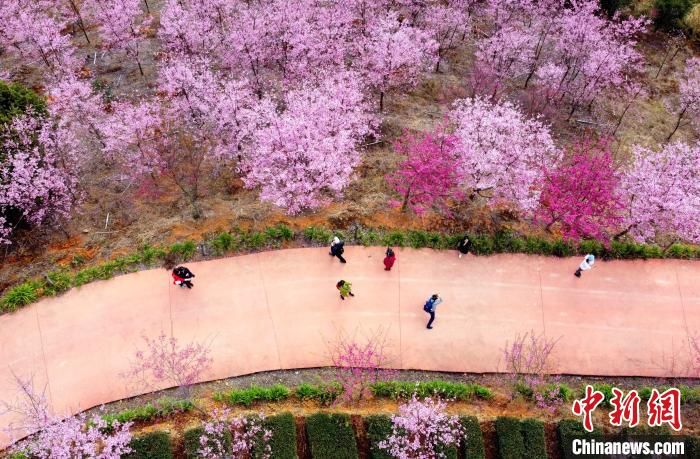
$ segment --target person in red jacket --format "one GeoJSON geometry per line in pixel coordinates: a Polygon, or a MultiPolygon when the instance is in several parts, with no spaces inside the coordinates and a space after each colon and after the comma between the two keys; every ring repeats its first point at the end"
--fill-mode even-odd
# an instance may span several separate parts
{"type": "Polygon", "coordinates": [[[383,262],[385,266],[385,271],[390,271],[394,264],[396,260],[396,257],[394,251],[389,246],[386,251],[386,255],[383,262]]]}

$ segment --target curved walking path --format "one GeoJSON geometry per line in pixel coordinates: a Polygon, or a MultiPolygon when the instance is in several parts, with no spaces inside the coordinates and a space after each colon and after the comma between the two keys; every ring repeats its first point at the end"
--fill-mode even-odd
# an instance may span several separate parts
{"type": "MultiPolygon", "coordinates": [[[[282,250],[187,264],[197,274],[193,291],[173,286],[168,272],[157,268],[83,286],[0,318],[0,400],[13,400],[16,395],[12,375],[34,375],[35,385],[46,386],[56,412],[75,412],[136,394],[120,376],[144,337],[171,333],[183,343],[195,340],[210,343],[214,364],[206,380],[270,370],[329,365],[327,345],[339,331],[366,336],[380,328],[384,331],[395,368],[472,372],[502,371],[501,353],[506,341],[530,329],[560,340],[555,349],[558,372],[567,374],[653,376],[685,374],[690,353],[686,332],[700,332],[700,263],[672,260],[599,262],[579,280],[571,275],[581,259],[504,255],[458,258],[455,251],[397,249],[398,261],[391,272],[383,271],[383,248],[347,247],[345,266],[329,256],[326,248],[282,250]],[[426,298],[437,291],[445,300],[438,308],[433,330],[425,330],[427,315],[421,309],[426,298]],[[341,278],[352,282],[355,297],[341,302],[334,285],[341,278]]],[[[0,417],[0,430],[10,422],[10,416],[0,417]]],[[[0,446],[9,440],[0,435],[0,446]]]]}

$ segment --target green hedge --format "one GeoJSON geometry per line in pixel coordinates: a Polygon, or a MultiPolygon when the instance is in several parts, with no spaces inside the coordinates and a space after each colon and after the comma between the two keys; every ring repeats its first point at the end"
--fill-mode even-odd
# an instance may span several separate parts
{"type": "Polygon", "coordinates": [[[369,459],[392,459],[392,456],[378,446],[379,442],[383,441],[391,435],[392,429],[392,425],[391,418],[386,415],[372,415],[364,418],[365,429],[369,445],[369,459]]]}
{"type": "MultiPolygon", "coordinates": [[[[297,439],[295,419],[291,413],[284,413],[266,418],[263,422],[264,428],[268,429],[272,432],[272,436],[269,441],[271,449],[271,457],[275,459],[298,459],[297,452],[297,439]]],[[[261,457],[261,451],[256,451],[253,456],[255,458],[261,457]]]]}
{"type": "MultiPolygon", "coordinates": [[[[246,231],[239,229],[219,233],[199,242],[188,240],[165,247],[146,245],[139,248],[135,253],[77,271],[54,271],[40,278],[27,281],[8,289],[0,299],[0,312],[10,312],[46,296],[55,295],[73,287],[154,266],[166,259],[182,262],[192,259],[201,247],[201,256],[223,255],[233,251],[244,252],[280,247],[283,243],[296,239],[302,245],[328,245],[334,234],[342,237],[348,245],[385,246],[443,249],[454,249],[464,234],[448,234],[417,230],[390,230],[371,228],[356,228],[352,231],[331,230],[321,227],[308,227],[298,234],[283,223],[258,231],[246,231]]],[[[563,257],[579,254],[592,253],[603,259],[637,259],[662,258],[700,259],[700,246],[679,244],[672,245],[664,252],[659,246],[629,242],[614,241],[607,247],[596,241],[582,241],[577,244],[555,239],[546,239],[530,236],[522,236],[510,231],[503,230],[493,234],[473,234],[469,236],[473,243],[472,252],[477,255],[489,255],[497,253],[522,253],[563,257]]],[[[75,263],[76,267],[83,263],[75,263]]]]}
{"type": "Polygon", "coordinates": [[[534,419],[523,419],[520,424],[525,450],[525,458],[530,459],[547,459],[544,422],[534,419]]]}
{"type": "Polygon", "coordinates": [[[580,420],[561,420],[557,428],[560,449],[563,459],[572,459],[580,457],[573,454],[571,450],[573,440],[577,438],[582,438],[600,440],[602,439],[602,433],[597,429],[590,433],[585,431],[580,420]]]}
{"type": "Polygon", "coordinates": [[[483,436],[479,422],[477,418],[473,416],[460,417],[460,422],[464,430],[465,437],[464,444],[464,454],[463,459],[485,459],[485,450],[483,436]]]}
{"type": "MultiPolygon", "coordinates": [[[[203,426],[200,426],[189,429],[184,432],[183,438],[185,459],[204,459],[198,453],[201,446],[200,439],[205,433],[203,426]]],[[[223,440],[227,452],[231,452],[232,437],[230,432],[226,430],[223,440]]]]}
{"type": "Polygon", "coordinates": [[[306,418],[306,428],[311,455],[313,459],[358,459],[358,453],[356,441],[349,416],[345,414],[335,414],[317,413],[306,418]]]}
{"type": "Polygon", "coordinates": [[[173,453],[171,437],[170,433],[163,431],[154,431],[133,438],[129,445],[133,451],[123,458],[125,459],[173,459],[173,453]]]}
{"type": "Polygon", "coordinates": [[[525,445],[521,429],[520,420],[509,417],[498,417],[495,423],[499,456],[500,459],[525,459],[525,445]]]}
{"type": "Polygon", "coordinates": [[[253,385],[245,389],[236,389],[226,392],[219,392],[214,394],[214,399],[218,401],[223,401],[231,405],[242,405],[248,407],[257,402],[275,402],[287,399],[290,394],[290,390],[284,385],[277,384],[269,387],[264,387],[253,385]]]}
{"type": "Polygon", "coordinates": [[[469,400],[474,398],[489,399],[494,395],[491,390],[478,384],[473,384],[457,383],[439,380],[433,380],[422,382],[398,381],[385,381],[373,383],[370,388],[375,397],[397,399],[406,399],[411,398],[414,394],[418,397],[422,398],[434,396],[439,396],[442,398],[460,400],[469,400]]]}

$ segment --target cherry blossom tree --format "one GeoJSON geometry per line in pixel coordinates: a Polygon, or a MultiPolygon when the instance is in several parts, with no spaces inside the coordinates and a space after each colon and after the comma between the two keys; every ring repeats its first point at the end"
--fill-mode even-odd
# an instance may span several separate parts
{"type": "Polygon", "coordinates": [[[327,200],[323,194],[340,194],[347,185],[360,158],[358,145],[362,139],[373,133],[374,118],[370,114],[362,92],[362,84],[352,72],[327,76],[318,86],[308,84],[297,90],[289,91],[285,96],[285,110],[267,113],[267,125],[254,133],[252,145],[246,159],[246,175],[244,180],[248,188],[260,187],[262,199],[284,208],[291,214],[318,207],[327,200]]]}
{"type": "Polygon", "coordinates": [[[88,0],[87,8],[90,12],[91,16],[99,25],[99,32],[103,47],[110,50],[118,50],[123,51],[137,62],[140,74],[144,76],[140,55],[142,41],[145,37],[152,20],[150,16],[144,15],[140,6],[141,0],[88,0]]]}
{"type": "Polygon", "coordinates": [[[269,459],[271,455],[271,449],[270,440],[272,436],[271,430],[263,427],[264,415],[251,416],[243,415],[232,417],[229,409],[214,411],[209,420],[203,423],[203,433],[199,439],[200,447],[198,451],[199,456],[211,459],[226,459],[234,457],[253,457],[261,459],[269,459]]]}
{"type": "Polygon", "coordinates": [[[681,125],[684,118],[689,116],[700,128],[700,121],[696,121],[700,118],[700,58],[696,57],[692,57],[687,60],[683,74],[679,79],[679,106],[676,111],[677,115],[677,119],[673,130],[665,140],[669,141],[681,125]]]}
{"type": "Polygon", "coordinates": [[[566,239],[578,240],[582,238],[594,238],[606,244],[610,238],[609,231],[617,229],[622,221],[623,203],[619,188],[620,179],[615,170],[609,148],[609,141],[602,139],[595,143],[589,140],[583,140],[571,146],[568,157],[553,169],[545,168],[545,180],[541,195],[541,206],[536,213],[536,220],[546,224],[546,229],[550,231],[555,224],[566,239]]]}
{"type": "Polygon", "coordinates": [[[122,376],[138,384],[143,384],[149,387],[153,382],[162,387],[176,386],[183,392],[185,396],[189,398],[189,387],[193,384],[200,381],[202,377],[211,366],[212,362],[209,348],[202,344],[196,342],[180,345],[176,337],[168,337],[162,332],[158,337],[151,339],[144,336],[146,349],[137,351],[129,369],[122,376]]]}
{"type": "Polygon", "coordinates": [[[697,175],[700,170],[700,144],[689,145],[679,142],[666,145],[657,151],[642,147],[635,147],[633,151],[634,160],[630,168],[623,173],[621,183],[626,205],[626,214],[621,235],[628,233],[640,241],[655,241],[659,236],[671,235],[695,243],[700,242],[700,182],[697,175]]]}
{"type": "Polygon", "coordinates": [[[2,226],[0,230],[0,243],[10,244],[9,237],[15,228],[23,225],[40,226],[45,224],[54,225],[65,219],[70,218],[74,206],[81,198],[78,187],[82,158],[80,154],[82,148],[71,132],[60,128],[49,118],[38,116],[30,111],[23,115],[17,116],[0,130],[0,214],[2,226]]]}
{"type": "Polygon", "coordinates": [[[132,424],[113,421],[109,426],[103,418],[96,414],[89,417],[84,414],[65,418],[61,418],[52,412],[45,393],[35,390],[32,378],[25,379],[15,376],[15,382],[21,397],[16,403],[2,402],[0,412],[12,413],[20,417],[20,425],[9,426],[12,431],[31,434],[28,438],[18,443],[13,447],[14,451],[26,457],[46,459],[88,457],[98,459],[118,459],[132,451],[129,446],[132,436],[129,430],[132,424]]]}
{"type": "Polygon", "coordinates": [[[330,343],[330,353],[331,361],[335,369],[336,380],[341,384],[343,390],[342,399],[348,402],[357,402],[368,395],[371,384],[387,378],[389,372],[384,369],[390,362],[390,357],[387,350],[384,333],[377,331],[365,339],[361,340],[341,333],[334,342],[330,343]]]}
{"type": "Polygon", "coordinates": [[[470,26],[470,18],[468,9],[464,7],[463,2],[457,2],[455,6],[450,5],[446,6],[439,4],[432,4],[427,7],[425,14],[425,24],[424,29],[431,34],[437,45],[437,60],[435,66],[435,71],[439,72],[441,63],[447,53],[455,48],[460,40],[469,32],[470,26]]]}
{"type": "Polygon", "coordinates": [[[464,433],[458,416],[452,416],[446,413],[446,402],[429,398],[420,400],[414,395],[409,402],[399,405],[399,415],[392,415],[392,433],[386,440],[379,442],[379,448],[384,450],[392,457],[399,459],[434,459],[447,457],[444,450],[451,447],[458,448],[464,433]]]}
{"type": "Polygon", "coordinates": [[[508,102],[493,104],[479,97],[456,101],[448,116],[454,127],[454,133],[458,141],[457,152],[459,159],[459,173],[464,179],[464,184],[470,191],[472,198],[480,197],[512,203],[525,212],[531,212],[538,207],[540,194],[537,185],[544,179],[544,171],[556,164],[561,154],[554,144],[547,126],[538,120],[528,118],[514,105],[508,102]]]}
{"type": "Polygon", "coordinates": [[[453,198],[460,198],[459,186],[461,178],[458,166],[458,158],[455,151],[457,142],[456,136],[445,133],[439,128],[432,132],[421,134],[412,134],[406,131],[403,135],[394,145],[394,150],[406,157],[395,172],[387,176],[387,181],[402,197],[400,205],[401,211],[405,211],[409,208],[419,214],[430,208],[437,208],[443,212],[447,211],[447,202],[453,198]]]}
{"type": "Polygon", "coordinates": [[[424,31],[408,25],[400,20],[397,12],[390,12],[371,26],[363,46],[364,50],[359,62],[366,79],[380,93],[379,109],[383,111],[385,91],[397,87],[409,88],[415,85],[419,74],[432,68],[437,59],[438,44],[424,31]]]}

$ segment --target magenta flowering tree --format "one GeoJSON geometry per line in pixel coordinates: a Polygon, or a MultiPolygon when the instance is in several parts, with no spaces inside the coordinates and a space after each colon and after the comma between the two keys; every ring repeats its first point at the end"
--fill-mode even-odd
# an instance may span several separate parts
{"type": "Polygon", "coordinates": [[[40,459],[73,458],[118,459],[132,451],[129,445],[132,438],[130,431],[131,423],[121,423],[115,420],[110,425],[98,414],[88,417],[84,414],[65,418],[55,415],[51,410],[45,394],[36,390],[32,379],[21,379],[15,375],[15,382],[21,398],[13,405],[5,401],[0,402],[0,413],[9,412],[19,416],[20,424],[9,426],[14,433],[31,434],[29,437],[14,445],[12,449],[23,457],[28,457],[40,459]]]}
{"type": "Polygon", "coordinates": [[[446,402],[429,398],[420,400],[414,395],[410,401],[399,405],[399,414],[391,416],[392,424],[392,433],[386,440],[379,442],[379,448],[384,450],[392,457],[399,459],[434,459],[446,457],[444,450],[450,447],[458,447],[464,433],[458,416],[452,416],[446,413],[446,402]]]}
{"type": "Polygon", "coordinates": [[[141,0],[88,0],[86,9],[90,12],[90,16],[98,25],[103,47],[109,50],[124,51],[128,56],[136,61],[140,74],[144,75],[141,59],[141,43],[145,37],[152,20],[150,16],[144,14],[141,8],[141,0]]]}
{"type": "Polygon", "coordinates": [[[18,116],[0,130],[0,243],[9,244],[13,230],[22,226],[30,226],[55,225],[70,217],[75,204],[80,201],[81,197],[78,186],[82,160],[82,147],[71,132],[58,126],[51,119],[28,112],[27,114],[18,116]]]}
{"type": "Polygon", "coordinates": [[[251,147],[246,157],[246,174],[244,180],[248,188],[260,187],[260,198],[286,209],[291,214],[318,207],[327,200],[327,195],[339,195],[348,184],[355,168],[360,162],[359,144],[367,136],[373,133],[374,118],[370,113],[362,91],[362,84],[352,72],[328,76],[317,85],[307,84],[300,89],[289,91],[285,97],[285,111],[269,111],[265,116],[266,125],[254,133],[251,147]]]}
{"type": "Polygon", "coordinates": [[[438,45],[428,33],[420,29],[408,25],[399,19],[398,13],[390,12],[371,26],[366,37],[359,65],[370,85],[380,93],[379,108],[383,110],[385,92],[392,88],[400,87],[407,88],[413,87],[417,82],[418,75],[422,72],[430,70],[437,60],[437,53],[438,45]]]}
{"type": "Polygon", "coordinates": [[[458,166],[458,158],[455,151],[457,140],[454,135],[444,133],[439,127],[433,132],[418,134],[412,134],[407,131],[394,143],[394,150],[405,157],[394,173],[388,175],[386,179],[393,189],[403,197],[400,203],[401,211],[405,211],[409,208],[419,214],[430,208],[434,208],[446,212],[449,199],[457,199],[461,197],[459,186],[461,182],[461,177],[458,166]]]}
{"type": "Polygon", "coordinates": [[[552,169],[545,168],[545,179],[540,198],[541,205],[535,214],[535,219],[545,225],[549,232],[555,225],[566,239],[577,240],[583,238],[592,238],[607,244],[610,238],[610,232],[618,229],[623,220],[622,211],[624,206],[619,188],[620,179],[614,167],[608,140],[602,139],[595,143],[589,140],[583,140],[572,145],[566,159],[552,169]]]}
{"type": "Polygon", "coordinates": [[[564,401],[557,385],[551,383],[550,376],[555,369],[552,354],[559,339],[548,338],[543,334],[536,334],[534,330],[527,333],[516,335],[512,342],[507,341],[503,353],[505,365],[505,370],[508,374],[512,384],[513,396],[521,395],[523,391],[531,393],[538,407],[545,409],[552,412],[557,410],[564,401]]]}
{"type": "Polygon", "coordinates": [[[531,212],[538,206],[540,193],[537,186],[544,177],[544,171],[557,163],[561,154],[554,144],[548,127],[539,120],[526,117],[516,106],[508,102],[493,104],[481,98],[457,100],[448,115],[449,120],[454,126],[454,134],[458,142],[457,148],[459,172],[463,179],[463,184],[470,192],[473,198],[479,197],[511,203],[522,211],[531,212]]]}
{"type": "Polygon", "coordinates": [[[653,241],[665,236],[670,236],[696,243],[700,243],[700,183],[696,174],[700,167],[700,144],[689,145],[679,142],[666,145],[658,151],[636,146],[633,151],[633,164],[622,174],[621,187],[624,193],[626,211],[622,231],[618,236],[628,233],[639,241],[653,241]]]}
{"type": "Polygon", "coordinates": [[[158,337],[151,339],[144,336],[145,350],[138,350],[130,367],[122,376],[131,381],[150,388],[154,383],[160,387],[178,387],[186,398],[190,396],[189,389],[192,384],[200,381],[203,376],[210,368],[213,361],[210,356],[210,349],[204,345],[196,342],[180,345],[176,337],[168,337],[162,332],[158,337]]]}
{"type": "Polygon", "coordinates": [[[346,402],[358,402],[369,394],[371,384],[387,378],[390,373],[386,368],[390,363],[391,358],[387,350],[384,334],[377,332],[363,340],[359,340],[342,334],[330,346],[330,358],[335,371],[336,380],[341,384],[343,392],[340,398],[346,402]]]}
{"type": "Polygon", "coordinates": [[[209,459],[225,459],[243,457],[253,457],[261,459],[269,459],[272,453],[270,442],[272,431],[263,427],[264,415],[250,416],[243,415],[232,417],[228,409],[216,410],[211,414],[211,419],[203,423],[204,432],[199,439],[200,446],[197,452],[199,456],[209,459]],[[230,433],[231,437],[230,446],[227,438],[230,433]]]}
{"type": "Polygon", "coordinates": [[[679,105],[676,111],[677,115],[677,119],[673,130],[665,140],[669,141],[681,125],[684,119],[689,118],[695,122],[700,128],[700,121],[697,120],[700,118],[700,58],[696,57],[692,57],[687,60],[683,74],[679,79],[679,105]]]}

